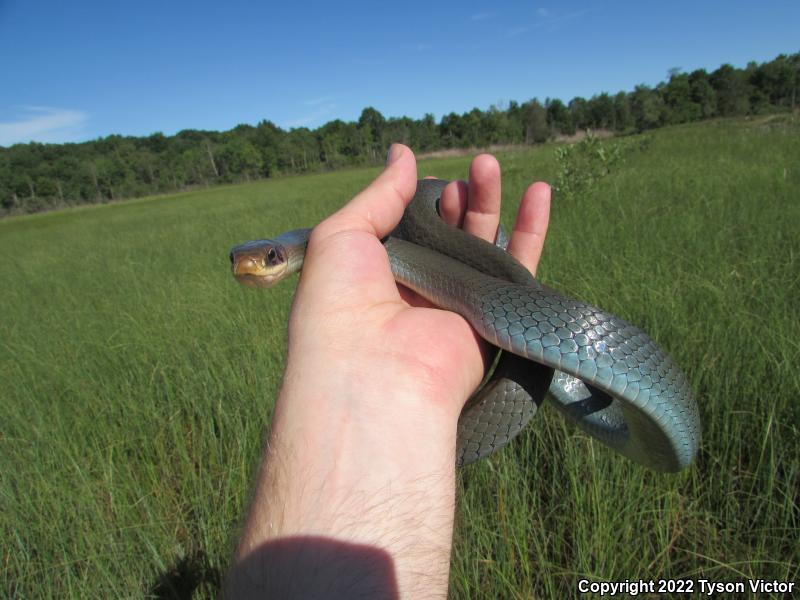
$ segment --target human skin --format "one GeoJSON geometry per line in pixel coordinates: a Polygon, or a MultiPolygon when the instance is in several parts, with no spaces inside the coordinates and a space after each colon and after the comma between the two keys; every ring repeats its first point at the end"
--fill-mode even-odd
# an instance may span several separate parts
{"type": "MultiPolygon", "coordinates": [[[[417,179],[415,157],[409,148],[395,143],[390,149],[386,168],[371,185],[313,230],[289,321],[287,365],[248,516],[225,587],[228,597],[335,598],[446,598],[454,515],[456,426],[463,404],[479,384],[492,354],[461,316],[435,308],[395,283],[381,239],[394,228],[414,193],[417,179]]],[[[444,220],[486,240],[493,240],[499,222],[501,177],[499,163],[490,155],[478,155],[471,164],[468,183],[452,182],[443,193],[441,211],[444,220]]],[[[508,250],[534,274],[542,249],[549,219],[550,187],[539,181],[524,193],[508,250]]]]}

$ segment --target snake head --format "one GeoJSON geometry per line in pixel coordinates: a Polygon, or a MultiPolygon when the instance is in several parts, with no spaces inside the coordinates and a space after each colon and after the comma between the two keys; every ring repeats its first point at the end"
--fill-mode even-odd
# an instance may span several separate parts
{"type": "Polygon", "coordinates": [[[279,281],[287,274],[289,261],[287,251],[283,245],[272,240],[257,240],[234,246],[230,253],[231,268],[234,276],[241,284],[251,287],[270,287],[279,281]]]}

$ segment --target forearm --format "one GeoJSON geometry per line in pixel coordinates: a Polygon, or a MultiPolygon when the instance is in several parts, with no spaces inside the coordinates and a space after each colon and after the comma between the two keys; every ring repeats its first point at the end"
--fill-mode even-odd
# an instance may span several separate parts
{"type": "Polygon", "coordinates": [[[342,373],[341,386],[327,378],[323,393],[299,382],[289,371],[279,399],[269,443],[262,464],[257,489],[227,588],[231,596],[308,597],[318,593],[328,597],[446,597],[454,507],[454,465],[455,423],[451,416],[395,391],[361,388],[342,373]],[[396,423],[412,418],[417,426],[398,428],[396,423]],[[363,395],[381,395],[372,402],[363,395]],[[410,432],[410,439],[403,439],[403,432],[410,432]]]}

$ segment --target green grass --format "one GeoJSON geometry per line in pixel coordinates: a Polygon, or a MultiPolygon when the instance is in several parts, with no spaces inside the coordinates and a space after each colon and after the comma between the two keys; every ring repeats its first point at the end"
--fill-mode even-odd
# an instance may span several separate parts
{"type": "MultiPolygon", "coordinates": [[[[238,286],[229,275],[227,253],[232,244],[316,223],[370,181],[378,169],[361,169],[206,190],[166,197],[13,219],[0,223],[0,570],[4,595],[24,597],[163,597],[176,589],[214,598],[230,557],[282,371],[291,283],[262,294],[238,286]]],[[[508,449],[461,472],[451,582],[452,598],[573,597],[578,578],[602,580],[684,578],[732,581],[750,578],[800,580],[800,325],[800,127],[796,117],[767,121],[727,121],[658,130],[648,149],[629,155],[625,164],[587,196],[568,203],[556,201],[540,275],[549,284],[642,326],[684,366],[698,399],[705,435],[696,465],[676,476],[650,473],[611,453],[547,410],[508,449]]],[[[522,189],[533,177],[555,180],[558,167],[551,147],[502,154],[506,225],[510,224],[522,189]]],[[[423,162],[420,174],[465,177],[469,157],[423,162]]]]}

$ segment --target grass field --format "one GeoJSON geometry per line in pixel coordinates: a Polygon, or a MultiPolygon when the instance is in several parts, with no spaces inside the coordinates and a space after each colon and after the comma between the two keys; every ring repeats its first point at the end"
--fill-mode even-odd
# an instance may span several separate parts
{"type": "MultiPolygon", "coordinates": [[[[0,221],[0,569],[3,594],[10,597],[184,597],[214,597],[230,557],[281,374],[292,283],[266,293],[239,287],[229,274],[228,249],[235,243],[317,223],[373,178],[376,168],[276,180],[0,221]]],[[[763,121],[724,121],[661,130],[585,197],[553,205],[552,224],[539,275],[548,284],[642,326],[684,366],[700,407],[705,436],[696,464],[681,474],[651,473],[611,453],[546,409],[508,449],[461,472],[450,591],[453,598],[572,597],[580,578],[615,581],[669,578],[738,582],[751,578],[800,582],[800,231],[800,124],[796,116],[763,121]]],[[[500,154],[504,175],[504,216],[508,226],[523,188],[533,178],[555,179],[558,167],[552,146],[500,154]]],[[[452,178],[466,176],[468,156],[421,162],[420,173],[452,178]]]]}

